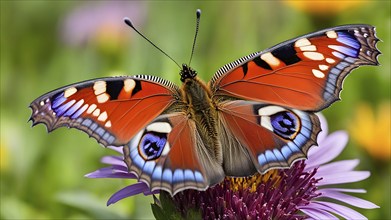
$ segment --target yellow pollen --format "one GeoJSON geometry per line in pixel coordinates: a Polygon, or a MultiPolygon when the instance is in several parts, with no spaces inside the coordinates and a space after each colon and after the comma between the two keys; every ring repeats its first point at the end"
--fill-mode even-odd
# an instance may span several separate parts
{"type": "Polygon", "coordinates": [[[274,169],[269,171],[264,174],[257,173],[252,176],[248,177],[226,177],[230,182],[230,186],[231,190],[235,191],[248,189],[251,192],[255,192],[259,184],[265,183],[266,182],[270,180],[274,181],[273,186],[277,186],[279,183],[280,178],[279,174],[278,169],[274,169]]]}

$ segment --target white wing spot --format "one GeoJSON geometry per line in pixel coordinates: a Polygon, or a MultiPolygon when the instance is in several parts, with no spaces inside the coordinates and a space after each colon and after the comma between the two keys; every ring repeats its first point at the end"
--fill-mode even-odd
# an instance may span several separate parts
{"type": "Polygon", "coordinates": [[[323,60],[324,58],[323,54],[322,54],[318,52],[303,52],[303,55],[308,58],[312,60],[323,60]]]}
{"type": "Polygon", "coordinates": [[[105,111],[101,113],[98,118],[98,121],[102,121],[103,122],[107,120],[108,116],[106,111],[105,111]]]}
{"type": "Polygon", "coordinates": [[[110,120],[105,123],[105,127],[111,127],[112,125],[110,120]]]}
{"type": "Polygon", "coordinates": [[[97,105],[96,104],[92,104],[91,107],[90,105],[87,111],[87,114],[90,114],[96,109],[97,105]]]}
{"type": "Polygon", "coordinates": [[[317,49],[315,45],[311,45],[307,46],[304,46],[300,47],[300,50],[303,51],[316,51],[317,49]]]}
{"type": "Polygon", "coordinates": [[[280,65],[281,61],[275,57],[269,52],[264,54],[263,54],[259,57],[270,65],[272,66],[276,66],[280,65]]]}
{"type": "Polygon", "coordinates": [[[99,95],[98,94],[97,99],[98,103],[103,103],[109,100],[110,97],[109,96],[107,93],[103,93],[99,95]]]}
{"type": "Polygon", "coordinates": [[[315,77],[320,78],[324,78],[325,76],[326,75],[322,72],[316,69],[312,69],[312,72],[315,77]]]}
{"type": "Polygon", "coordinates": [[[336,32],[334,31],[327,31],[326,34],[328,38],[337,38],[338,36],[336,32]]]}
{"type": "Polygon", "coordinates": [[[297,40],[294,45],[296,47],[302,47],[311,45],[311,43],[307,38],[304,38],[297,40]]]}
{"type": "Polygon", "coordinates": [[[136,84],[134,80],[132,79],[128,79],[124,80],[124,86],[123,88],[126,93],[130,93],[134,88],[136,84]]]}
{"type": "Polygon", "coordinates": [[[40,104],[42,106],[45,104],[44,101],[41,101],[40,104]]]}
{"type": "Polygon", "coordinates": [[[64,92],[64,97],[67,98],[76,93],[77,91],[78,90],[74,87],[73,87],[66,89],[64,92]]]}
{"type": "Polygon", "coordinates": [[[326,58],[326,62],[331,64],[335,63],[335,60],[331,58],[326,58]]]}
{"type": "Polygon", "coordinates": [[[326,65],[319,65],[319,69],[323,71],[327,70],[329,67],[326,65]]]}
{"type": "Polygon", "coordinates": [[[94,91],[94,94],[97,95],[101,94],[106,92],[106,82],[104,81],[99,81],[95,82],[93,87],[94,91]]]}
{"type": "Polygon", "coordinates": [[[98,117],[100,114],[100,109],[96,109],[92,114],[93,116],[98,117]]]}

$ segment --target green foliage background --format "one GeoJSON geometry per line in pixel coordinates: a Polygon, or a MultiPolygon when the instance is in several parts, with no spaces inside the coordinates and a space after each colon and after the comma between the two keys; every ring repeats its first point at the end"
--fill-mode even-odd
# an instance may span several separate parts
{"type": "MultiPolygon", "coordinates": [[[[104,149],[82,132],[62,128],[48,135],[43,125],[31,129],[27,120],[32,112],[27,107],[32,100],[49,91],[68,84],[93,78],[119,74],[148,74],[163,77],[179,84],[178,67],[133,32],[118,19],[118,24],[130,33],[118,42],[105,41],[72,46],[61,40],[62,22],[71,11],[83,6],[86,13],[95,6],[104,2],[52,1],[1,1],[1,151],[2,155],[1,180],[1,219],[8,219],[130,219],[153,218],[150,206],[153,197],[137,196],[126,199],[108,207],[104,205],[112,193],[133,182],[126,180],[100,179],[89,179],[82,177],[87,173],[105,166],[98,161],[102,156],[113,153],[108,149],[104,149]]],[[[152,1],[148,2],[132,2],[144,6],[138,27],[147,36],[180,63],[188,62],[193,38],[195,21],[195,11],[198,7],[203,11],[197,47],[192,63],[202,79],[208,80],[219,67],[240,57],[269,47],[285,40],[326,27],[354,23],[367,23],[377,27],[377,36],[383,40],[378,46],[383,53],[380,57],[381,67],[363,67],[354,71],[344,84],[342,100],[323,112],[329,121],[330,131],[345,129],[352,123],[355,106],[362,102],[368,102],[375,108],[382,102],[390,100],[390,20],[390,1],[369,1],[336,13],[329,12],[321,16],[298,10],[281,1],[193,1],[183,3],[179,1],[152,1]]],[[[390,219],[390,162],[370,157],[359,145],[351,141],[339,159],[359,158],[361,162],[359,169],[371,171],[372,175],[368,180],[348,185],[367,189],[368,193],[359,196],[380,205],[380,209],[359,211],[370,219],[390,219]]],[[[336,1],[329,4],[343,4],[344,1],[336,1]]],[[[130,11],[128,17],[133,18],[130,11]]]]}

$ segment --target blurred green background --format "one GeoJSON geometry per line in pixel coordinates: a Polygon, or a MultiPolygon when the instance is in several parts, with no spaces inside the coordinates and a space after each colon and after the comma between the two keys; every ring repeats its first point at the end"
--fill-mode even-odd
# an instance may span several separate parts
{"type": "Polygon", "coordinates": [[[348,130],[350,137],[349,145],[338,159],[360,158],[361,162],[358,169],[372,171],[369,179],[353,184],[348,187],[365,188],[368,192],[359,196],[380,205],[380,210],[358,210],[370,219],[390,219],[390,34],[391,28],[390,1],[347,1],[321,2],[241,1],[217,2],[196,1],[183,3],[178,1],[151,2],[77,1],[1,1],[1,181],[1,219],[114,219],[129,218],[133,219],[152,218],[150,207],[152,197],[138,196],[126,199],[108,207],[104,206],[112,193],[133,182],[116,179],[86,179],[85,174],[105,166],[99,162],[102,156],[112,154],[111,150],[102,148],[85,134],[76,130],[59,129],[48,135],[43,124],[32,129],[27,120],[30,115],[29,103],[42,94],[68,84],[102,76],[145,74],[160,76],[179,84],[178,67],[137,35],[123,23],[122,17],[129,16],[143,33],[180,63],[188,62],[193,39],[195,22],[195,11],[198,7],[203,11],[198,41],[192,64],[202,79],[208,80],[219,67],[240,57],[266,48],[288,39],[323,28],[342,24],[361,23],[371,24],[377,27],[378,37],[384,41],[377,45],[383,54],[379,58],[381,67],[362,67],[354,71],[344,84],[342,100],[323,112],[329,123],[330,131],[348,130]]]}

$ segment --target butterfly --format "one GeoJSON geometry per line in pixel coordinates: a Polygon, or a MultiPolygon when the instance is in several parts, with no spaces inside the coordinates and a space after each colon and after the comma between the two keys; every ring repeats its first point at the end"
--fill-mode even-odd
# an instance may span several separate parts
{"type": "Polygon", "coordinates": [[[305,158],[310,147],[317,144],[316,139],[320,129],[319,120],[315,113],[328,107],[339,98],[344,79],[353,69],[363,65],[379,65],[377,58],[380,53],[375,46],[379,40],[375,34],[375,27],[368,25],[345,25],[322,30],[286,41],[263,51],[253,53],[221,67],[207,84],[197,77],[197,72],[188,65],[183,64],[180,71],[181,87],[157,76],[143,75],[100,78],[73,84],[57,89],[41,96],[31,103],[33,125],[44,123],[49,131],[64,126],[78,129],[85,132],[103,145],[123,147],[124,159],[129,171],[137,175],[140,181],[147,183],[151,190],[161,189],[173,195],[185,189],[204,190],[211,186],[220,182],[227,176],[239,177],[262,173],[275,168],[288,168],[296,161],[305,158]]]}

